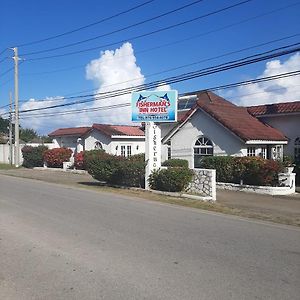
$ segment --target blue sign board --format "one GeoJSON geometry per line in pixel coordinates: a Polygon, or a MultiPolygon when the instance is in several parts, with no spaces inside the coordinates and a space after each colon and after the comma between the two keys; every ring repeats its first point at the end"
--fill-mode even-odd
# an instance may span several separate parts
{"type": "Polygon", "coordinates": [[[132,95],[132,100],[131,104],[132,108],[132,121],[135,122],[150,122],[148,121],[157,122],[177,122],[177,99],[178,95],[177,91],[173,90],[167,91],[155,91],[133,92],[132,95]]]}

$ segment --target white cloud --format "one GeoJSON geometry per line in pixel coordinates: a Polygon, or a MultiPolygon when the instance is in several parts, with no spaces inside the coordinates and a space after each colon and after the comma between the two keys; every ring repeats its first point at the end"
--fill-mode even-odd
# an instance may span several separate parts
{"type": "MultiPolygon", "coordinates": [[[[91,61],[86,68],[86,75],[87,79],[94,80],[97,85],[99,86],[98,93],[102,93],[126,88],[135,87],[133,86],[144,84],[146,78],[142,75],[140,67],[136,63],[136,58],[131,44],[127,42],[120,47],[119,49],[101,52],[100,58],[91,61]]],[[[122,107],[124,108],[119,108],[101,111],[97,114],[95,114],[96,118],[92,122],[98,123],[121,124],[127,124],[131,123],[131,107],[122,107]]],[[[131,101],[131,94],[101,100],[94,102],[94,107],[128,103],[131,101]]]]}
{"type": "MultiPolygon", "coordinates": [[[[108,50],[100,53],[100,57],[91,61],[86,67],[86,79],[93,80],[98,88],[97,93],[101,93],[135,86],[137,85],[144,84],[145,80],[140,68],[136,63],[136,59],[131,43],[125,43],[120,48],[115,50],[108,50]]],[[[121,108],[74,114],[56,115],[63,108],[57,108],[26,113],[22,115],[20,122],[22,127],[27,128],[33,128],[42,134],[46,134],[53,130],[62,127],[68,127],[89,126],[96,123],[127,124],[131,122],[131,107],[121,108]],[[37,117],[45,113],[53,113],[55,115],[44,117],[37,117]],[[25,117],[30,115],[30,119],[25,117]]],[[[79,105],[66,107],[66,110],[77,110],[92,109],[103,106],[118,104],[129,103],[131,98],[130,94],[127,95],[101,100],[79,105]]],[[[62,97],[52,97],[42,101],[31,99],[21,105],[20,110],[25,110],[38,108],[60,104],[67,103],[67,100],[62,100],[62,97]]]]}
{"type": "MultiPolygon", "coordinates": [[[[240,87],[236,89],[228,91],[222,94],[225,98],[240,105],[245,106],[256,105],[268,103],[288,102],[300,100],[300,76],[292,76],[284,78],[240,87]]],[[[262,77],[266,77],[298,70],[300,70],[300,54],[296,53],[288,59],[284,61],[281,61],[277,59],[266,63],[265,70],[258,78],[262,77]]]]}

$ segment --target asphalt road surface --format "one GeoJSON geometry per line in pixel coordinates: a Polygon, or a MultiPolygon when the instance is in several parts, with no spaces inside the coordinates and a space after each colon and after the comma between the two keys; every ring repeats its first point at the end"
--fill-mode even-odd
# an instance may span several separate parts
{"type": "Polygon", "coordinates": [[[115,194],[101,193],[30,180],[0,175],[0,299],[129,299],[208,299],[299,299],[300,291],[300,229],[295,227],[271,224],[181,207],[162,204],[115,194]]]}

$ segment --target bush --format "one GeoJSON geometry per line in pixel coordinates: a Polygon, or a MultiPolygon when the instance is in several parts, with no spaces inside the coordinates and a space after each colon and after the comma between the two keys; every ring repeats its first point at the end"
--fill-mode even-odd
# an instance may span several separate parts
{"type": "Polygon", "coordinates": [[[193,171],[187,168],[177,167],[171,167],[167,169],[162,169],[155,171],[150,174],[149,180],[149,184],[152,189],[164,191],[175,192],[179,192],[184,190],[188,185],[191,181],[193,176],[193,171]]]}
{"type": "Polygon", "coordinates": [[[282,164],[277,161],[264,159],[259,157],[240,157],[221,156],[217,157],[206,157],[202,160],[201,167],[204,168],[216,169],[216,176],[218,182],[224,182],[239,183],[242,179],[244,184],[255,185],[269,185],[273,186],[278,184],[278,173],[282,172],[283,168],[282,164]]]}
{"type": "Polygon", "coordinates": [[[81,170],[85,169],[84,164],[84,152],[82,151],[80,152],[75,154],[74,157],[74,167],[79,170],[81,170]]]}
{"type": "Polygon", "coordinates": [[[37,147],[28,146],[24,146],[21,151],[22,151],[23,159],[23,166],[27,168],[39,167],[43,166],[44,160],[43,161],[43,156],[45,151],[48,150],[48,147],[41,145],[37,147]]]}
{"type": "Polygon", "coordinates": [[[116,156],[105,153],[103,150],[93,150],[84,152],[84,165],[89,174],[90,174],[96,179],[100,181],[104,181],[110,184],[115,184],[120,185],[142,187],[144,186],[145,170],[145,160],[143,154],[135,155],[131,156],[130,158],[126,158],[121,156],[116,156]]]}
{"type": "Polygon", "coordinates": [[[188,161],[183,159],[171,159],[164,161],[162,164],[162,166],[171,167],[183,167],[188,168],[188,161]]]}
{"type": "Polygon", "coordinates": [[[113,173],[109,181],[110,183],[115,184],[127,186],[142,187],[146,186],[145,185],[145,161],[143,160],[137,159],[133,158],[135,159],[131,159],[119,160],[117,166],[117,167],[113,173]]]}
{"type": "Polygon", "coordinates": [[[47,164],[48,167],[58,168],[62,168],[63,164],[63,162],[65,162],[69,161],[72,154],[72,150],[67,148],[53,148],[55,149],[47,150],[44,153],[44,160],[47,164]]]}

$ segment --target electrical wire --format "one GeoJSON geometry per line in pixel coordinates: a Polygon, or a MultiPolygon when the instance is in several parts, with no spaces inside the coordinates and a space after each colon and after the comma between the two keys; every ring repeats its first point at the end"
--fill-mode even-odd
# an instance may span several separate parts
{"type": "MultiPolygon", "coordinates": [[[[296,34],[290,36],[278,39],[248,47],[234,51],[228,52],[227,53],[212,57],[204,59],[203,59],[199,61],[184,65],[172,68],[158,72],[150,74],[145,75],[144,77],[149,78],[154,76],[183,68],[194,65],[209,61],[223,57],[241,52],[270,44],[276,42],[284,40],[292,37],[299,36],[300,34],[296,34]]],[[[133,79],[117,83],[103,86],[103,88],[106,88],[118,85],[135,81],[140,80],[143,78],[141,77],[133,79]]],[[[51,99],[51,101],[64,101],[68,99],[74,99],[79,97],[77,96],[82,96],[84,97],[86,95],[77,95],[73,96],[69,96],[71,97],[64,96],[60,97],[57,99],[51,99]]],[[[90,92],[100,89],[98,88],[95,89],[82,91],[83,92],[90,92]]],[[[44,99],[36,99],[38,100],[34,100],[37,102],[48,101],[44,99]]],[[[21,100],[18,102],[25,102],[29,100],[27,100],[21,100]]],[[[91,94],[87,95],[90,96],[91,94]]]]}
{"type": "MultiPolygon", "coordinates": [[[[244,4],[254,0],[244,0],[244,1],[228,6],[218,10],[213,11],[209,13],[202,15],[198,17],[194,18],[162,28],[146,33],[129,38],[123,39],[117,42],[114,42],[99,46],[90,48],[66,53],[47,56],[35,58],[27,58],[28,61],[33,61],[46,59],[62,57],[75,54],[82,53],[94,50],[101,48],[107,47],[126,42],[131,41],[138,39],[155,34],[168,30],[187,24],[206,17],[225,11],[244,4]]],[[[26,52],[25,54],[21,54],[19,55],[26,56],[26,52]]]]}
{"type": "Polygon", "coordinates": [[[22,47],[40,43],[51,40],[57,38],[74,33],[87,28],[94,26],[107,21],[115,18],[133,11],[144,6],[149,4],[155,1],[156,0],[149,0],[138,5],[116,14],[111,16],[89,24],[72,30],[59,34],[38,40],[21,44],[17,45],[17,47],[22,47]]]}
{"type": "MultiPolygon", "coordinates": [[[[136,27],[141,25],[161,18],[174,13],[182,10],[199,3],[200,2],[205,1],[203,0],[197,0],[195,1],[187,4],[175,9],[171,10],[167,12],[147,19],[124,27],[122,28],[117,29],[110,32],[106,33],[90,38],[72,43],[48,49],[42,50],[26,53],[22,54],[25,56],[32,55],[49,52],[74,46],[88,42],[104,37],[110,36],[110,35],[124,31],[128,29],[136,27]]],[[[251,0],[246,0],[249,1],[253,1],[251,0]]]]}
{"type": "MultiPolygon", "coordinates": [[[[197,91],[187,93],[183,93],[179,95],[179,97],[194,94],[201,92],[210,91],[217,91],[242,86],[275,80],[293,76],[300,76],[300,70],[292,71],[293,72],[282,73],[271,76],[254,79],[232,83],[230,84],[212,87],[197,91]]],[[[58,112],[52,113],[30,114],[20,118],[25,119],[32,117],[47,117],[61,115],[65,115],[77,113],[95,112],[96,111],[109,109],[116,108],[120,108],[132,105],[129,101],[128,103],[120,103],[112,105],[103,106],[90,108],[84,108],[73,110],[58,112]]],[[[245,96],[244,94],[239,97],[245,96]]],[[[255,93],[250,94],[245,95],[251,95],[255,93]]],[[[277,88],[273,90],[278,90],[277,88]]]]}
{"type": "MultiPolygon", "coordinates": [[[[296,45],[299,45],[300,43],[296,43],[291,45],[271,50],[244,58],[221,64],[216,66],[203,69],[175,76],[146,84],[135,86],[130,88],[126,88],[104,93],[100,93],[82,96],[76,98],[87,97],[91,97],[103,95],[108,95],[109,98],[112,93],[124,92],[127,94],[133,91],[138,91],[147,89],[150,87],[154,87],[158,85],[175,83],[195,78],[229,70],[235,68],[255,63],[277,57],[297,52],[300,50],[300,47],[289,49],[286,48],[296,45]],[[277,53],[267,54],[279,49],[287,49],[282,51],[277,51],[277,53]]],[[[26,110],[20,111],[20,113],[42,110],[60,107],[67,106],[75,105],[92,101],[96,101],[95,99],[91,100],[84,99],[79,101],[45,107],[26,110]]]]}

